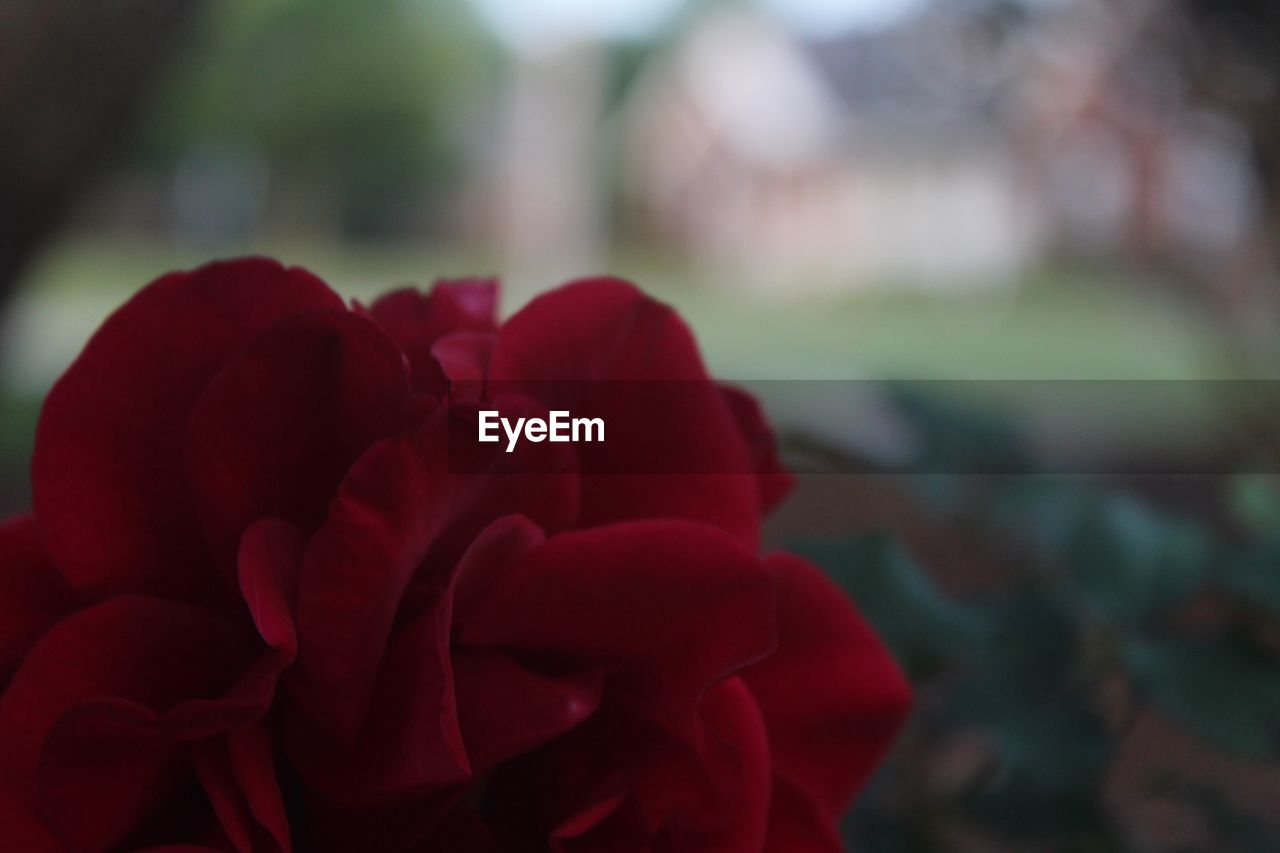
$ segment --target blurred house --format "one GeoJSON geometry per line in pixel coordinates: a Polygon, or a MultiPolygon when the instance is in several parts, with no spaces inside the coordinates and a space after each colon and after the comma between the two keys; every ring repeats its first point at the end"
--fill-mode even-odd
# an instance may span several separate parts
{"type": "Polygon", "coordinates": [[[1134,59],[1152,64],[1153,56],[1132,49],[1151,21],[1135,20],[1128,28],[1086,2],[1053,14],[1034,15],[1012,22],[985,17],[962,4],[936,6],[897,27],[816,42],[799,39],[747,8],[717,8],[691,26],[645,73],[625,111],[624,187],[648,234],[745,287],[838,290],[885,283],[960,290],[1003,285],[1049,257],[1163,258],[1185,265],[1188,251],[1214,257],[1236,252],[1251,228],[1252,187],[1246,138],[1229,124],[1170,103],[1177,87],[1134,59]]]}
{"type": "Polygon", "coordinates": [[[936,16],[937,30],[922,22],[906,30],[855,35],[824,43],[804,43],[744,8],[724,8],[707,16],[648,70],[628,107],[624,181],[650,232],[745,286],[829,289],[902,282],[938,288],[965,288],[1006,284],[1040,254],[1043,241],[1040,203],[1021,179],[1010,141],[994,121],[995,75],[978,31],[964,28],[963,20],[936,16]]]}

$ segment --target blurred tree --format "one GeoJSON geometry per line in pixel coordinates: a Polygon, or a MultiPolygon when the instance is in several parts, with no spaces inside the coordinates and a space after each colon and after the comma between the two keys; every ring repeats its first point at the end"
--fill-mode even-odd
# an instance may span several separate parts
{"type": "Polygon", "coordinates": [[[200,0],[108,0],[91,4],[72,0],[13,0],[0,6],[0,307],[33,252],[61,222],[74,199],[132,129],[154,81],[181,44],[183,33],[200,0]]]}
{"type": "Polygon", "coordinates": [[[473,143],[460,130],[474,117],[486,70],[495,63],[492,49],[463,7],[454,0],[273,0],[266,2],[233,1],[219,6],[196,49],[183,59],[149,128],[146,155],[163,162],[174,162],[207,141],[251,148],[264,156],[273,174],[293,177],[334,192],[344,229],[357,236],[377,234],[401,223],[389,222],[421,195],[423,186],[449,186],[473,143]]]}

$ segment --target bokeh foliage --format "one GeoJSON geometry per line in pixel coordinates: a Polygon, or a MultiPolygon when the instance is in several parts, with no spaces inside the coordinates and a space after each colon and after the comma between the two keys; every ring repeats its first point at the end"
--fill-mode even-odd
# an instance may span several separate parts
{"type": "Polygon", "coordinates": [[[143,156],[171,162],[195,146],[217,143],[244,147],[263,157],[274,172],[303,183],[334,179],[342,214],[358,236],[364,220],[396,207],[397,197],[425,184],[440,189],[459,184],[470,140],[464,138],[475,104],[490,102],[497,51],[463,3],[452,0],[371,0],[356,4],[339,0],[235,0],[213,5],[195,43],[183,52],[147,128],[143,156]]]}
{"type": "Polygon", "coordinates": [[[1256,769],[1277,765],[1280,750],[1280,479],[1268,474],[1206,478],[1199,512],[1166,507],[1167,476],[1129,485],[1084,476],[1036,475],[1033,461],[1017,453],[1016,430],[903,395],[901,407],[933,441],[925,451],[932,470],[973,470],[971,454],[994,453],[1008,475],[898,475],[936,523],[964,533],[999,567],[1000,578],[980,589],[950,590],[946,560],[921,563],[901,538],[885,533],[802,539],[791,544],[823,566],[850,593],[906,669],[918,691],[918,709],[898,748],[846,826],[851,847],[864,851],[1037,850],[1066,851],[1195,850],[1280,851],[1280,830],[1246,803],[1254,793],[1210,784],[1194,762],[1172,771],[1156,755],[1135,757],[1129,742],[1143,722],[1158,718],[1191,737],[1205,762],[1256,769]],[[1154,841],[1131,803],[1151,796],[1186,815],[1207,837],[1154,841]]]}

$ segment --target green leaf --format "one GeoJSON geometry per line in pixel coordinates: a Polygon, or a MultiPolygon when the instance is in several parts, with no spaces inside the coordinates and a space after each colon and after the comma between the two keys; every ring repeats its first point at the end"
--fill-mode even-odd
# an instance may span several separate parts
{"type": "Polygon", "coordinates": [[[1236,555],[1224,564],[1219,580],[1228,590],[1242,597],[1247,601],[1263,609],[1274,617],[1280,620],[1280,534],[1236,555]]]}
{"type": "Polygon", "coordinates": [[[1207,573],[1213,546],[1205,531],[1191,524],[1161,516],[1128,497],[1114,496],[1091,505],[1070,538],[1065,554],[1067,564],[1084,606],[1097,617],[1112,623],[1131,626],[1157,616],[1182,601],[1198,588],[1207,573]]]}
{"type": "Polygon", "coordinates": [[[950,710],[961,723],[983,729],[998,747],[1001,783],[984,795],[1017,797],[1020,801],[1049,800],[1089,791],[1102,770],[1109,748],[1107,732],[1092,707],[1092,696],[1078,678],[1078,642],[1064,608],[1038,590],[1030,590],[994,607],[991,616],[998,628],[986,642],[969,678],[956,687],[950,710]]]}
{"type": "Polygon", "coordinates": [[[812,539],[793,543],[793,549],[822,566],[837,583],[851,595],[863,615],[868,619],[897,658],[913,676],[925,676],[953,661],[967,649],[971,649],[983,634],[985,627],[977,611],[944,597],[911,557],[887,534],[872,534],[841,539],[812,539]]]}
{"type": "Polygon", "coordinates": [[[1131,642],[1124,650],[1124,662],[1136,682],[1157,706],[1209,742],[1246,756],[1272,758],[1280,754],[1280,666],[1253,647],[1231,637],[1202,641],[1176,640],[1131,642]]]}
{"type": "Polygon", "coordinates": [[[1262,474],[1250,474],[1236,476],[1231,482],[1230,503],[1233,514],[1242,525],[1257,535],[1264,536],[1280,532],[1280,480],[1274,476],[1262,474]]]}

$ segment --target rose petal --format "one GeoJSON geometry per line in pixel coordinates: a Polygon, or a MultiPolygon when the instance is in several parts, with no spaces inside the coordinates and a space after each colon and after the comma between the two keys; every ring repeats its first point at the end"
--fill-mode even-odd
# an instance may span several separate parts
{"type": "Polygon", "coordinates": [[[758,401],[751,395],[739,389],[721,385],[720,389],[746,443],[748,452],[753,461],[752,470],[756,471],[762,515],[769,513],[788,495],[794,483],[794,478],[782,468],[778,458],[778,450],[776,438],[766,419],[758,401]]]}
{"type": "MultiPolygon", "coordinates": [[[[494,519],[513,514],[523,515],[548,534],[575,526],[581,509],[579,480],[573,450],[564,444],[521,442],[509,454],[502,445],[476,442],[479,403],[464,401],[449,406],[447,416],[450,520],[431,556],[436,563],[452,566],[480,534],[494,519]]],[[[537,401],[522,398],[503,398],[500,405],[514,416],[546,416],[546,410],[537,401]]]]}
{"type": "Polygon", "coordinates": [[[66,853],[66,846],[37,815],[28,798],[21,796],[16,789],[0,780],[0,836],[4,841],[6,848],[25,853],[66,853]]]}
{"type": "Polygon", "coordinates": [[[903,674],[874,633],[843,594],[820,571],[799,558],[779,553],[767,561],[778,582],[778,651],[745,671],[743,678],[762,709],[767,722],[775,772],[783,783],[809,792],[821,807],[824,824],[833,825],[893,742],[908,713],[912,694],[903,674]]]}
{"type": "Polygon", "coordinates": [[[441,337],[431,346],[431,353],[449,384],[449,390],[455,399],[467,399],[477,397],[482,392],[490,357],[497,340],[496,333],[461,332],[441,337]]]}
{"type": "Polygon", "coordinates": [[[395,291],[380,298],[369,309],[369,314],[393,336],[407,355],[412,368],[414,386],[418,391],[439,396],[447,392],[450,375],[433,352],[433,347],[442,337],[460,332],[492,332],[496,325],[497,281],[490,279],[466,279],[437,282],[428,295],[413,289],[395,291]]]}
{"type": "Polygon", "coordinates": [[[47,397],[39,423],[32,469],[34,504],[49,553],[74,587],[87,590],[166,591],[206,599],[215,580],[207,571],[203,543],[183,474],[183,429],[198,395],[212,376],[249,341],[282,317],[312,308],[341,308],[341,300],[312,274],[265,260],[254,259],[211,264],[192,272],[166,275],[141,291],[106,321],[47,397]]]}
{"type": "Polygon", "coordinates": [[[392,853],[419,853],[426,851],[442,850],[450,853],[467,847],[431,846],[425,842],[441,825],[446,814],[457,805],[458,796],[456,792],[436,799],[416,801],[387,809],[351,811],[344,810],[320,796],[309,796],[304,807],[308,819],[295,839],[296,847],[309,853],[348,853],[353,850],[392,853]]]}
{"type": "Polygon", "coordinates": [[[384,808],[420,799],[456,786],[470,778],[471,771],[459,728],[449,651],[447,602],[442,601],[437,611],[425,614],[395,636],[381,665],[366,721],[358,736],[350,742],[339,741],[300,712],[287,719],[286,746],[296,769],[310,787],[346,810],[384,808]]]}
{"type": "Polygon", "coordinates": [[[843,853],[844,847],[831,814],[808,790],[775,773],[773,781],[771,802],[768,807],[768,828],[764,849],[765,853],[791,853],[796,850],[812,851],[812,853],[843,853]]]}
{"type": "MultiPolygon", "coordinates": [[[[434,608],[448,586],[456,562],[490,520],[511,513],[526,513],[542,525],[564,526],[577,510],[577,482],[569,475],[527,475],[492,472],[450,474],[447,437],[454,411],[440,410],[406,435],[379,443],[354,466],[330,506],[330,515],[307,548],[298,599],[299,661],[289,675],[289,690],[315,720],[344,737],[353,738],[361,726],[382,654],[395,621],[410,622],[434,608]]],[[[498,455],[519,462],[523,454],[498,455]]]]}
{"type": "Polygon", "coordinates": [[[228,837],[240,853],[289,853],[291,848],[289,823],[276,775],[271,737],[264,724],[256,725],[232,732],[224,738],[202,742],[196,749],[197,767],[201,781],[228,837]]]}
{"type": "Polygon", "coordinates": [[[618,279],[601,278],[574,283],[535,299],[503,325],[490,362],[490,387],[528,394],[551,408],[603,418],[609,431],[604,443],[577,445],[583,476],[582,526],[641,518],[676,517],[714,524],[754,547],[759,537],[760,500],[752,471],[753,463],[727,403],[709,379],[690,330],[671,309],[618,279]],[[620,460],[629,470],[615,474],[620,460]]]}
{"type": "Polygon", "coordinates": [[[455,641],[474,647],[497,647],[570,665],[599,666],[631,674],[640,683],[652,683],[654,697],[673,691],[675,684],[696,691],[770,651],[774,640],[772,579],[757,559],[734,540],[713,528],[677,521],[645,521],[572,532],[552,538],[493,583],[487,600],[455,628],[455,641]]]}
{"type": "Polygon", "coordinates": [[[761,848],[770,798],[769,749],[763,721],[752,696],[736,677],[712,686],[700,699],[690,699],[690,707],[698,709],[697,724],[679,736],[629,712],[625,704],[608,704],[587,722],[523,760],[499,767],[481,809],[488,809],[499,834],[515,849],[548,846],[562,852],[646,849],[736,852],[761,848]]]}
{"type": "Polygon", "coordinates": [[[33,642],[49,625],[74,607],[75,597],[66,582],[49,560],[42,547],[34,518],[29,515],[0,523],[0,686],[4,682],[25,655],[33,642]]]}
{"type": "Polygon", "coordinates": [[[480,774],[513,757],[529,751],[572,729],[592,714],[599,706],[603,690],[603,678],[599,672],[589,672],[583,675],[557,677],[538,674],[524,668],[509,656],[496,650],[463,649],[454,652],[455,689],[467,754],[474,772],[480,774]]]}
{"type": "Polygon", "coordinates": [[[545,543],[547,537],[544,529],[524,515],[512,514],[497,518],[476,535],[458,564],[451,579],[452,611],[452,630],[457,631],[464,625],[471,614],[483,609],[489,596],[511,568],[545,543]]]}
{"type": "Polygon", "coordinates": [[[6,759],[0,766],[0,778],[21,786],[32,784],[41,748],[55,721],[72,707],[93,698],[118,697],[160,714],[190,698],[219,696],[249,658],[250,648],[238,630],[194,606],[139,596],[121,596],[78,611],[55,625],[38,640],[0,698],[0,752],[6,759]]]}
{"type": "MultiPolygon", "coordinates": [[[[405,589],[445,519],[448,498],[441,422],[437,417],[405,435],[378,443],[354,465],[331,503],[328,517],[307,548],[299,585],[297,614],[299,657],[287,678],[289,691],[313,719],[349,740],[360,730],[405,589]]],[[[448,576],[442,573],[441,590],[448,576]]]]}
{"type": "Polygon", "coordinates": [[[78,705],[59,718],[48,733],[40,759],[38,773],[39,806],[70,851],[94,851],[112,848],[139,826],[173,788],[180,777],[179,754],[176,744],[162,735],[155,725],[155,713],[132,702],[115,699],[96,699],[78,705]]]}
{"type": "Polygon", "coordinates": [[[463,804],[451,810],[422,846],[425,850],[446,850],[452,853],[500,853],[501,849],[493,838],[488,828],[481,818],[463,804]]]}
{"type": "Polygon", "coordinates": [[[370,320],[346,312],[312,312],[281,321],[258,338],[208,385],[192,412],[188,429],[187,464],[191,486],[209,540],[224,566],[230,567],[244,528],[261,517],[279,517],[309,530],[321,521],[329,499],[354,461],[378,439],[401,431],[409,423],[413,405],[406,362],[393,341],[370,320]]]}
{"type": "Polygon", "coordinates": [[[240,590],[263,640],[268,646],[281,652],[285,664],[291,663],[296,656],[297,646],[296,626],[294,622],[298,581],[306,543],[302,534],[293,526],[277,519],[263,519],[249,528],[241,541],[238,564],[240,590]]]}

